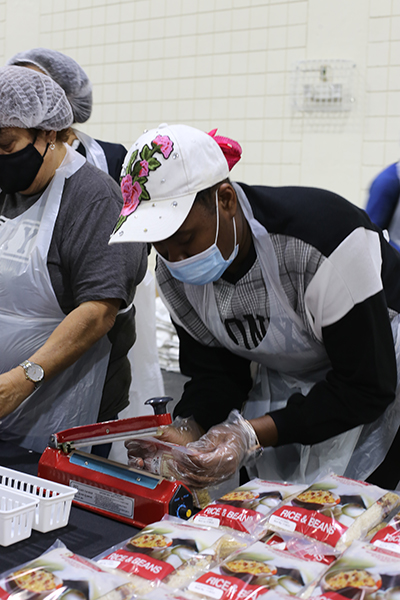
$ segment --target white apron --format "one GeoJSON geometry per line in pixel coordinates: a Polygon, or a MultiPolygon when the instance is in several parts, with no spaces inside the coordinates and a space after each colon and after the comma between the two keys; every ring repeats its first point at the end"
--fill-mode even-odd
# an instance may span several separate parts
{"type": "Polygon", "coordinates": [[[100,145],[96,140],[87,134],[81,131],[71,128],[78,139],[83,145],[86,151],[86,158],[87,162],[95,166],[101,170],[108,174],[109,173],[107,161],[103,148],[100,145]]]}
{"type": "MultiPolygon", "coordinates": [[[[129,406],[120,413],[119,418],[125,418],[150,414],[154,414],[152,409],[144,404],[145,400],[152,397],[164,395],[164,387],[162,375],[158,360],[158,351],[156,343],[155,292],[155,287],[153,275],[148,268],[145,278],[137,287],[135,295],[135,316],[137,339],[128,353],[132,374],[132,380],[129,392],[129,406]]],[[[82,131],[73,129],[74,133],[85,148],[87,161],[108,174],[109,173],[107,160],[103,149],[97,141],[82,131]]],[[[122,442],[114,442],[108,458],[127,463],[127,455],[126,450],[122,442]]]]}
{"type": "MultiPolygon", "coordinates": [[[[65,179],[74,174],[85,162],[84,158],[66,145],[67,153],[62,164],[57,170],[50,184],[40,198],[24,213],[13,219],[0,218],[0,328],[1,334],[0,373],[7,372],[32,355],[40,348],[65,317],[59,305],[52,286],[47,266],[47,256],[62,197],[65,179]]],[[[23,402],[15,411],[0,422],[0,439],[14,441],[24,447],[40,452],[46,447],[50,434],[70,427],[96,422],[108,363],[111,344],[105,335],[77,361],[71,366],[50,380],[46,381],[23,402]]]]}
{"type": "MultiPolygon", "coordinates": [[[[234,184],[241,207],[251,230],[255,247],[268,293],[270,305],[270,320],[266,334],[257,347],[251,350],[238,347],[228,335],[219,315],[212,283],[205,286],[185,285],[185,291],[189,300],[207,327],[225,348],[258,364],[258,375],[243,412],[248,420],[284,407],[292,394],[298,392],[307,394],[315,383],[322,380],[331,366],[323,344],[312,340],[301,320],[291,307],[280,283],[278,263],[272,242],[266,230],[254,217],[249,203],[241,187],[234,184]]],[[[398,394],[395,402],[376,423],[364,427],[360,426],[324,442],[311,446],[292,444],[276,448],[266,448],[255,466],[250,471],[252,477],[260,477],[267,480],[279,480],[295,482],[311,482],[320,474],[330,469],[339,474],[345,473],[348,477],[365,479],[383,459],[397,430],[400,419],[398,394]],[[357,460],[350,460],[356,447],[357,460]],[[392,424],[392,431],[387,433],[387,422],[392,424]],[[369,430],[367,436],[363,435],[363,430],[369,430]]],[[[397,334],[398,320],[392,326],[397,334]]]]}

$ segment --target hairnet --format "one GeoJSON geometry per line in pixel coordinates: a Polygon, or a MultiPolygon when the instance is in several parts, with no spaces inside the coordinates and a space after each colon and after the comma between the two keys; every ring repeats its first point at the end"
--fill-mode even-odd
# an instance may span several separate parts
{"type": "Polygon", "coordinates": [[[73,59],[60,52],[45,48],[36,48],[27,51],[21,52],[15,55],[7,61],[7,65],[17,65],[23,63],[30,63],[38,67],[58,83],[63,88],[72,107],[75,123],[82,123],[88,120],[91,114],[92,108],[92,85],[87,75],[80,65],[73,59]]]}
{"type": "Polygon", "coordinates": [[[0,128],[8,127],[33,128],[58,131],[69,127],[73,121],[73,116],[71,107],[62,88],[52,79],[46,75],[27,68],[14,66],[0,67],[0,128]]]}

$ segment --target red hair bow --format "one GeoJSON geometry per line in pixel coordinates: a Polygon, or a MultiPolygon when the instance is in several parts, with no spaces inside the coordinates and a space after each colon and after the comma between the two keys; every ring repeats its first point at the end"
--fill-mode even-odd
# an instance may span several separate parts
{"type": "Polygon", "coordinates": [[[241,159],[242,149],[239,143],[229,138],[217,135],[216,136],[217,129],[212,129],[208,134],[213,137],[220,147],[227,161],[230,171],[236,163],[241,159]]]}

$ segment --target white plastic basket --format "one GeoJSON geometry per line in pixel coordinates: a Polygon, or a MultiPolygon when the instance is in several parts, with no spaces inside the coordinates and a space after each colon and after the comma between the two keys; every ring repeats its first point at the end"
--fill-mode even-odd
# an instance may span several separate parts
{"type": "Polygon", "coordinates": [[[31,496],[38,501],[34,516],[33,529],[44,533],[67,525],[69,518],[73,496],[79,491],[74,488],[41,478],[3,467],[0,467],[0,490],[6,487],[31,496]]]}
{"type": "Polygon", "coordinates": [[[33,522],[36,508],[39,503],[39,499],[35,499],[30,496],[6,487],[0,486],[0,545],[6,546],[25,539],[31,535],[33,522]]]}

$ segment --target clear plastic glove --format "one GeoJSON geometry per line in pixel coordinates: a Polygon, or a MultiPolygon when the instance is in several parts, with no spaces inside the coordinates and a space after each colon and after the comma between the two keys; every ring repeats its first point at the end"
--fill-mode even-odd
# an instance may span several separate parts
{"type": "MultiPolygon", "coordinates": [[[[185,446],[189,443],[199,439],[203,432],[195,421],[193,417],[183,418],[177,417],[172,424],[159,427],[157,433],[157,438],[161,441],[185,446]]],[[[128,465],[132,467],[141,469],[147,468],[151,461],[158,453],[159,449],[156,443],[142,439],[134,440],[125,440],[125,446],[128,451],[128,465]]]]}
{"type": "Polygon", "coordinates": [[[174,477],[185,483],[190,487],[204,488],[230,478],[242,466],[251,464],[263,452],[256,434],[250,423],[242,417],[238,410],[233,410],[225,422],[213,427],[197,441],[188,444],[186,448],[192,450],[191,454],[183,454],[172,450],[173,459],[169,464],[169,468],[174,477]]]}

